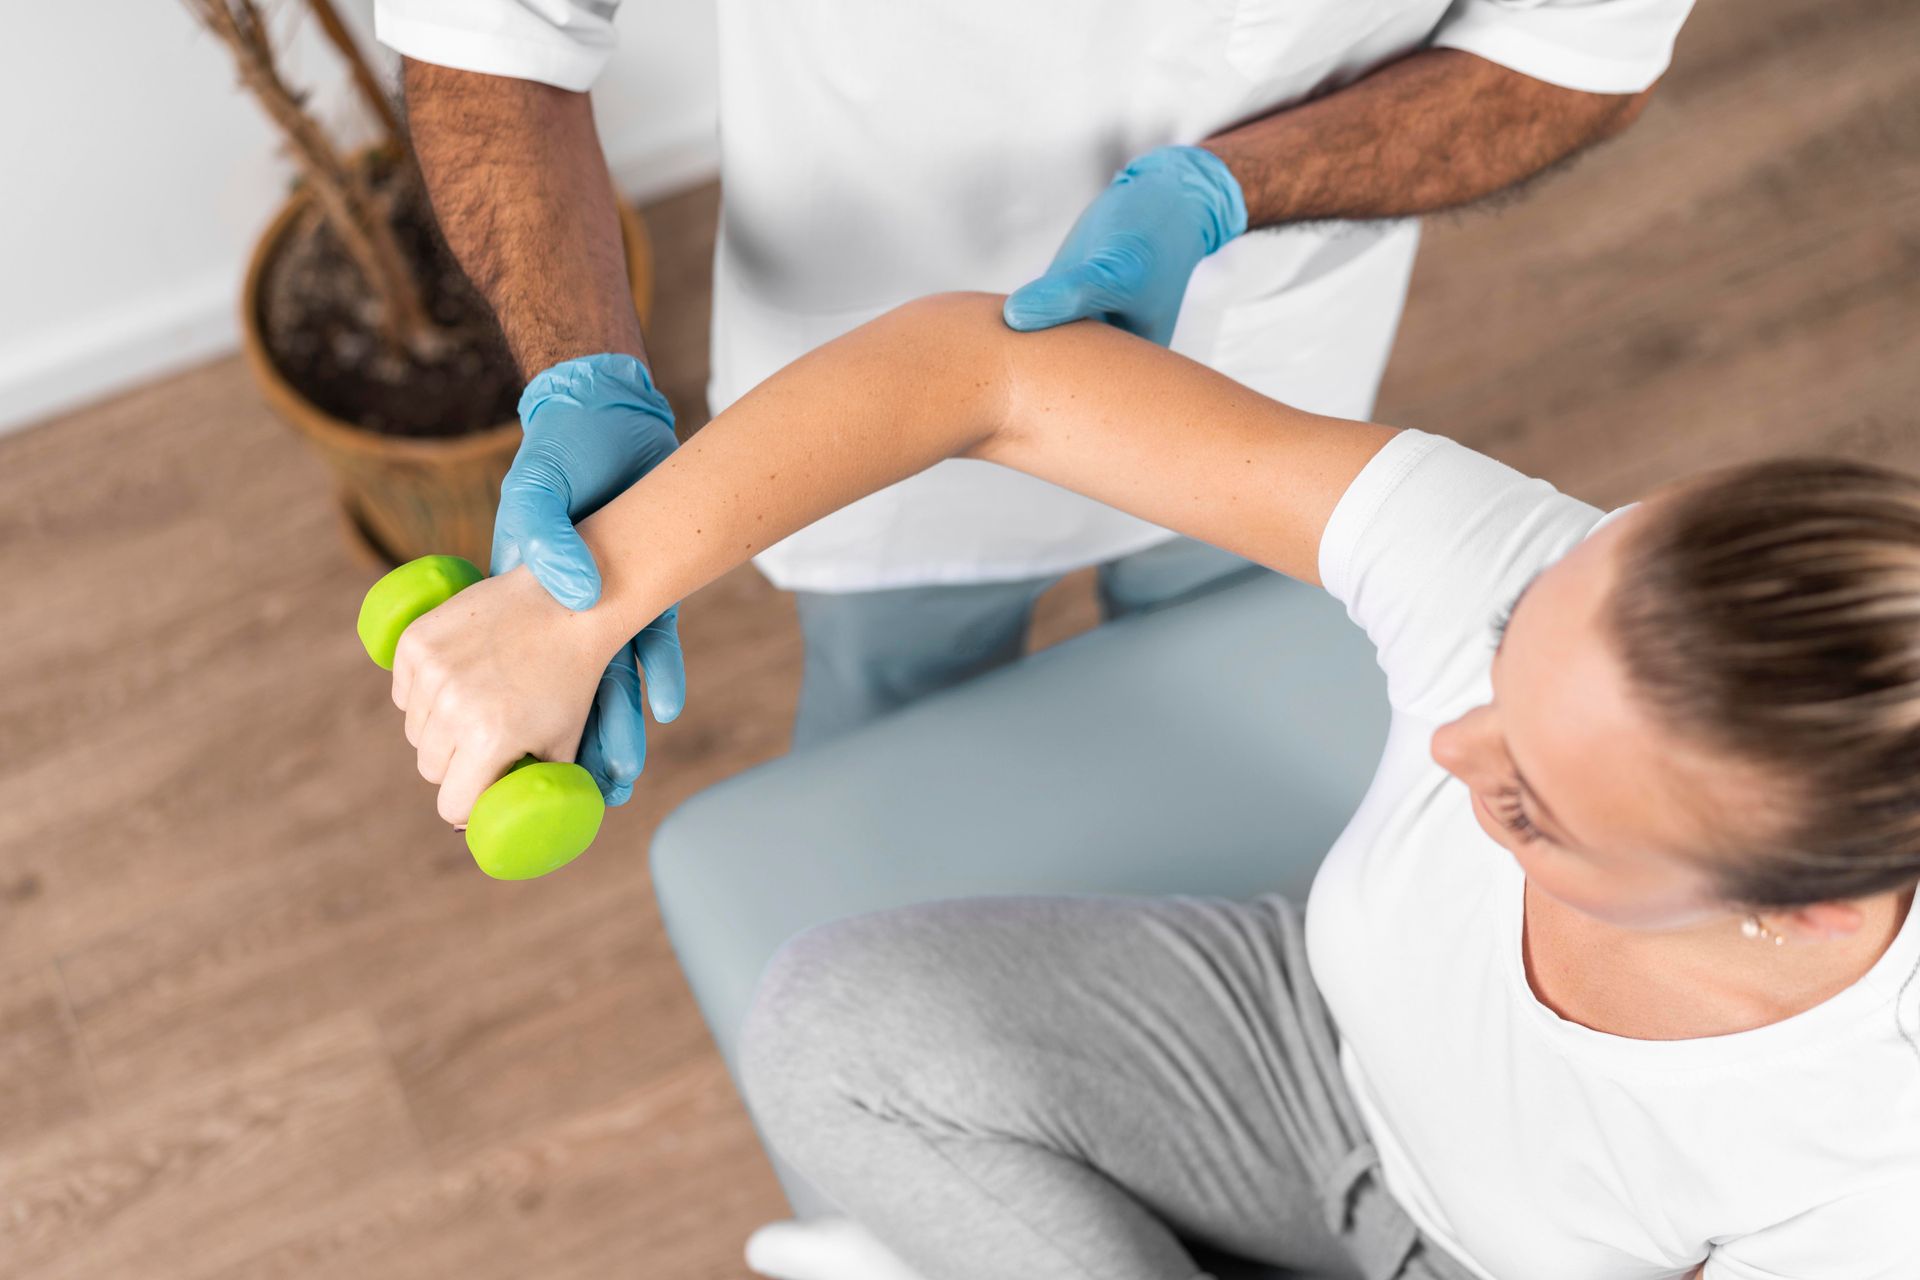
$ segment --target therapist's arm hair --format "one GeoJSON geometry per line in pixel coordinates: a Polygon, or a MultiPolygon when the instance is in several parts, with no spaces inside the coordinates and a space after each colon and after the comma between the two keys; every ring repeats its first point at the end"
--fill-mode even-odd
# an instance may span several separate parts
{"type": "Polygon", "coordinates": [[[1527,180],[1591,145],[1622,132],[1638,117],[1653,89],[1630,95],[1595,94],[1554,86],[1464,51],[1432,48],[1402,58],[1329,95],[1265,116],[1202,142],[1224,161],[1241,184],[1252,227],[1328,219],[1373,219],[1421,215],[1470,204],[1527,180]]]}
{"type": "Polygon", "coordinates": [[[1195,362],[1104,324],[1085,322],[1025,335],[1005,328],[997,296],[956,293],[909,303],[809,353],[749,392],[668,459],[579,527],[603,572],[607,635],[629,635],[665,608],[772,543],[833,511],[951,456],[985,459],[1031,474],[1315,584],[1320,537],[1334,506],[1363,466],[1394,433],[1393,429],[1303,413],[1262,396],[1195,362]]]}
{"type": "Polygon", "coordinates": [[[449,247],[496,313],[521,372],[528,377],[564,359],[610,351],[646,359],[641,329],[629,287],[616,198],[599,143],[587,95],[529,81],[462,71],[406,58],[403,77],[411,134],[435,214],[449,247]]]}

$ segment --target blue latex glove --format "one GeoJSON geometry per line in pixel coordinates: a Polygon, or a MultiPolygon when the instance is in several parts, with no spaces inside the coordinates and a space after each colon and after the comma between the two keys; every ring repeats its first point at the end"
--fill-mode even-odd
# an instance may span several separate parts
{"type": "Polygon", "coordinates": [[[1224,162],[1203,148],[1173,145],[1148,152],[1127,165],[1079,218],[1045,274],[1011,294],[1004,307],[1005,322],[1018,331],[1038,330],[1086,318],[1096,318],[1165,346],[1170,341],[1190,276],[1200,260],[1247,230],[1247,215],[1241,188],[1224,162]]]}
{"type": "MultiPolygon", "coordinates": [[[[501,574],[524,563],[555,600],[576,611],[590,608],[599,600],[602,584],[597,566],[574,526],[668,457],[677,446],[671,410],[643,363],[628,354],[599,354],[561,362],[533,377],[518,403],[525,436],[503,485],[494,531],[491,572],[501,574]]],[[[593,775],[609,805],[625,803],[644,764],[645,740],[642,694],[659,723],[673,721],[685,704],[685,675],[675,606],[658,617],[616,655],[602,676],[580,745],[577,761],[593,775]]]]}

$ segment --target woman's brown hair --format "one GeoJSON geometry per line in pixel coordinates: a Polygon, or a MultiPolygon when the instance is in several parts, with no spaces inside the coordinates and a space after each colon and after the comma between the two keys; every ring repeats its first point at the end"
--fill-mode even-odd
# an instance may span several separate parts
{"type": "Polygon", "coordinates": [[[1920,882],[1920,478],[1891,469],[1841,460],[1781,459],[1708,473],[1652,504],[1622,550],[1621,570],[1605,619],[1634,689],[1651,713],[1686,739],[1753,767],[1780,786],[1783,817],[1721,862],[1728,901],[1754,907],[1787,907],[1867,896],[1920,882]]]}

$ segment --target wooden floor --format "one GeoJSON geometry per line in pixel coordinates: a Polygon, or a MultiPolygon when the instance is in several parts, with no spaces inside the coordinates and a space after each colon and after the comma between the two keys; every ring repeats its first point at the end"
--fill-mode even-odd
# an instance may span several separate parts
{"type": "MultiPolygon", "coordinates": [[[[237,359],[227,359],[0,443],[0,1217],[0,1275],[38,1280],[171,1280],[258,1277],[739,1280],[742,1236],[783,1206],[668,951],[650,895],[645,850],[654,823],[687,794],[783,749],[799,655],[790,604],[747,571],[703,591],[684,611],[693,690],[685,719],[654,733],[645,782],[588,858],[554,879],[507,887],[484,880],[435,818],[379,679],[360,653],[350,625],[370,572],[344,549],[319,466],[262,406],[237,359]]],[[[1797,449],[1920,463],[1920,7],[1907,0],[1711,0],[1700,5],[1669,81],[1636,131],[1499,212],[1432,226],[1380,412],[1384,420],[1448,432],[1606,505],[1699,466],[1797,449]]],[[[683,414],[693,419],[704,378],[705,282],[715,198],[704,190],[650,209],[663,260],[656,357],[683,414]]],[[[1068,633],[1089,615],[1082,581],[1050,601],[1045,634],[1068,633]]]]}

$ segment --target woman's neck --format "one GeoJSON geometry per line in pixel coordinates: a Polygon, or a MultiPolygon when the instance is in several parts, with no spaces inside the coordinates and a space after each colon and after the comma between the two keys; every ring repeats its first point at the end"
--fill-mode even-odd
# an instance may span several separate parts
{"type": "Polygon", "coordinates": [[[1608,1034],[1651,1040],[1690,1039],[1736,1033],[1781,1021],[1829,1000],[1862,978],[1888,949],[1906,919],[1913,893],[1892,893],[1861,901],[1862,927],[1842,937],[1777,945],[1743,936],[1737,916],[1665,933],[1628,930],[1592,921],[1527,885],[1522,955],[1535,996],[1561,1017],[1608,1034]]]}

